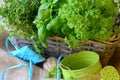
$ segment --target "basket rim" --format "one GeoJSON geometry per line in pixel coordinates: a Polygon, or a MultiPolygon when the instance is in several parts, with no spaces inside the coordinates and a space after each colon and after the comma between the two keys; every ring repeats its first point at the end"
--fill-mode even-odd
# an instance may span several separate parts
{"type": "MultiPolygon", "coordinates": [[[[91,43],[95,43],[100,44],[103,45],[101,44],[105,45],[103,44],[109,45],[116,44],[120,42],[119,38],[120,39],[119,35],[120,37],[120,34],[117,35],[113,35],[110,39],[107,40],[109,41],[102,42],[94,40],[90,40],[84,42],[86,43],[88,42],[91,43]]],[[[46,38],[49,39],[59,41],[64,41],[64,38],[63,38],[59,36],[54,36],[46,38]]],[[[83,42],[85,41],[81,41],[79,42],[83,42]]]]}

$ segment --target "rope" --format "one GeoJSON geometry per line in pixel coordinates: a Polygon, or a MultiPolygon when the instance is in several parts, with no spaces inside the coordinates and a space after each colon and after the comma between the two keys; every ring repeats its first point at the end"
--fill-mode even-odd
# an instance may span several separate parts
{"type": "MultiPolygon", "coordinates": [[[[6,47],[6,48],[9,54],[13,56],[15,56],[23,60],[28,61],[30,62],[29,69],[28,67],[29,79],[27,80],[32,80],[33,71],[32,64],[36,64],[37,63],[42,62],[46,59],[40,55],[39,55],[34,51],[32,49],[31,50],[29,46],[25,46],[19,49],[16,47],[12,41],[10,41],[13,46],[16,50],[12,51],[10,50],[8,44],[9,40],[7,38],[5,43],[6,47]]],[[[14,68],[21,67],[21,63],[20,65],[18,65],[5,69],[2,74],[2,80],[4,80],[4,76],[5,72],[9,70],[14,68]]]]}
{"type": "Polygon", "coordinates": [[[58,58],[57,71],[57,80],[60,80],[61,77],[60,72],[59,66],[61,59],[67,56],[66,54],[61,54],[58,58]]]}
{"type": "MultiPolygon", "coordinates": [[[[2,77],[1,75],[2,80],[4,80],[5,73],[9,70],[20,67],[27,66],[27,64],[21,64],[17,65],[4,69],[3,73],[2,71],[2,77]]],[[[29,78],[29,80],[30,80],[30,79],[29,78]]]]}

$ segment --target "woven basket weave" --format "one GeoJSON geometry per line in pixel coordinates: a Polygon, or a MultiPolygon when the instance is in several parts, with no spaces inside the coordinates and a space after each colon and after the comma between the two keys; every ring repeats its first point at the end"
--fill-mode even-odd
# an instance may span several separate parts
{"type": "Polygon", "coordinates": [[[81,47],[82,48],[76,48],[78,49],[72,48],[68,48],[67,44],[64,42],[63,38],[56,36],[52,37],[50,37],[47,39],[48,47],[49,48],[45,49],[45,54],[48,56],[53,56],[57,57],[62,53],[64,53],[68,55],[75,52],[83,51],[87,50],[85,51],[93,51],[97,52],[100,56],[100,60],[103,66],[108,65],[106,64],[110,61],[109,60],[113,54],[114,52],[114,48],[115,50],[116,45],[119,41],[118,37],[116,38],[115,36],[110,39],[109,42],[105,42],[103,43],[95,41],[81,42],[79,42],[79,43],[81,47]]]}

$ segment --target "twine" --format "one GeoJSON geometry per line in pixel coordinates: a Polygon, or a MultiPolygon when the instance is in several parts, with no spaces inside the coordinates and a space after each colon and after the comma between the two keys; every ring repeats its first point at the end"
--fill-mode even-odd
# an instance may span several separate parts
{"type": "Polygon", "coordinates": [[[21,48],[20,49],[15,46],[14,42],[10,41],[12,45],[16,50],[15,51],[11,51],[9,48],[8,43],[9,39],[6,39],[6,49],[7,49],[9,54],[13,56],[15,56],[21,59],[26,61],[30,61],[34,64],[41,62],[42,62],[46,59],[43,57],[39,54],[39,55],[28,46],[25,46],[21,48]]]}
{"type": "MultiPolygon", "coordinates": [[[[27,46],[25,46],[19,49],[15,46],[13,42],[11,42],[11,43],[16,50],[14,51],[10,51],[8,44],[8,41],[10,40],[6,39],[6,47],[7,49],[9,54],[13,56],[15,56],[23,60],[31,62],[30,63],[30,65],[28,67],[29,79],[27,80],[32,80],[33,72],[32,64],[35,64],[39,62],[42,62],[46,59],[40,55],[39,55],[27,46]]],[[[18,64],[20,65],[16,65],[8,68],[3,71],[2,76],[1,75],[2,80],[4,80],[4,76],[6,72],[7,71],[11,69],[17,68],[20,67],[28,65],[26,64],[18,64]]]]}
{"type": "Polygon", "coordinates": [[[61,60],[61,59],[67,56],[66,54],[62,54],[58,57],[57,66],[57,80],[61,80],[60,77],[61,79],[60,72],[59,66],[60,67],[59,65],[61,60]]]}

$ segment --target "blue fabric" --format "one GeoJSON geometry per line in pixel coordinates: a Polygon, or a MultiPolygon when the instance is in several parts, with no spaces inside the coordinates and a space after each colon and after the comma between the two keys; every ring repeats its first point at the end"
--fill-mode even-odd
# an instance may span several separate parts
{"type": "MultiPolygon", "coordinates": [[[[6,45],[6,49],[7,49],[9,54],[13,56],[15,56],[23,60],[31,62],[30,63],[30,64],[28,68],[29,78],[28,80],[32,80],[33,74],[32,62],[34,64],[45,61],[45,58],[40,55],[39,55],[28,46],[24,46],[24,47],[18,49],[16,46],[15,47],[12,41],[10,41],[13,46],[16,50],[12,51],[10,50],[8,44],[9,40],[7,38],[5,44],[6,45]]],[[[2,80],[4,80],[5,73],[9,70],[20,67],[25,66],[27,66],[27,64],[18,64],[20,65],[16,65],[8,68],[3,71],[2,76],[1,75],[2,80]]]]}
{"type": "Polygon", "coordinates": [[[60,80],[61,78],[60,70],[59,66],[61,59],[67,56],[66,54],[62,54],[58,57],[58,61],[57,70],[57,80],[60,80]]]}

